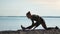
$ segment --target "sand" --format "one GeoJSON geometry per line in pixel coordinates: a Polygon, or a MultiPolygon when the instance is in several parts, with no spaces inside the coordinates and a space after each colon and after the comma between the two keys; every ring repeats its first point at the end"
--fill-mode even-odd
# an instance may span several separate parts
{"type": "Polygon", "coordinates": [[[27,30],[23,31],[23,30],[11,31],[0,31],[0,34],[60,34],[60,29],[55,29],[47,30],[41,29],[38,29],[34,30],[27,30]]]}

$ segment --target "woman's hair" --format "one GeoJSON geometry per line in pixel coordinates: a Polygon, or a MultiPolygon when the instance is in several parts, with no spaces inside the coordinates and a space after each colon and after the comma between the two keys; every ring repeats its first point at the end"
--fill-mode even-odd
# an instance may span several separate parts
{"type": "Polygon", "coordinates": [[[25,14],[27,15],[31,14],[30,13],[30,11],[25,14]]]}

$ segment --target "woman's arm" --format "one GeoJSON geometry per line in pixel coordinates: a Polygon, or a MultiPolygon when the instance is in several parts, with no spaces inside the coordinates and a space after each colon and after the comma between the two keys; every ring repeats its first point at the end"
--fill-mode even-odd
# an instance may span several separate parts
{"type": "Polygon", "coordinates": [[[32,23],[33,25],[34,23],[33,19],[32,21],[31,19],[32,23]]]}

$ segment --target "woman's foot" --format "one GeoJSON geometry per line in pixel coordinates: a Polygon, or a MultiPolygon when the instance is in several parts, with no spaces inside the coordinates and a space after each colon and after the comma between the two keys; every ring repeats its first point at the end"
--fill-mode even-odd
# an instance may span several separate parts
{"type": "Polygon", "coordinates": [[[27,29],[21,25],[22,30],[23,30],[27,29]]]}

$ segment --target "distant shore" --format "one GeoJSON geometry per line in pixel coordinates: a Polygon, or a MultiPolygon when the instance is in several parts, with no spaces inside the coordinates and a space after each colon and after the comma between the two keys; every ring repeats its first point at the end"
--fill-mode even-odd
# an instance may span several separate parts
{"type": "MultiPolygon", "coordinates": [[[[60,18],[60,16],[42,16],[40,17],[49,18],[60,18]]],[[[25,16],[0,16],[1,17],[27,17],[25,16]]]]}

